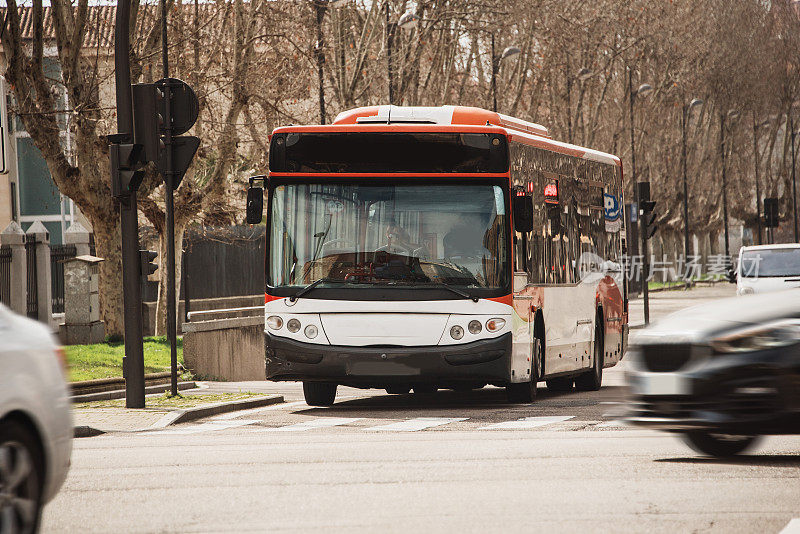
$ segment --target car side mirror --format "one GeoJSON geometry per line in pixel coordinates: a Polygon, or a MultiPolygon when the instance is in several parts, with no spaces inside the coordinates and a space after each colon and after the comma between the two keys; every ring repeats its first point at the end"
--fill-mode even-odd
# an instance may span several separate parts
{"type": "Polygon", "coordinates": [[[727,278],[729,282],[734,284],[737,283],[737,274],[735,269],[734,268],[730,268],[727,273],[727,278]]]}
{"type": "Polygon", "coordinates": [[[266,176],[256,176],[249,179],[249,186],[247,194],[246,215],[246,222],[249,224],[258,224],[262,221],[263,213],[263,202],[264,188],[266,176]],[[261,185],[256,184],[260,179],[261,185]]]}
{"type": "Polygon", "coordinates": [[[526,233],[533,230],[533,208],[531,195],[517,195],[513,197],[512,207],[513,213],[514,230],[517,232],[526,233]]]}

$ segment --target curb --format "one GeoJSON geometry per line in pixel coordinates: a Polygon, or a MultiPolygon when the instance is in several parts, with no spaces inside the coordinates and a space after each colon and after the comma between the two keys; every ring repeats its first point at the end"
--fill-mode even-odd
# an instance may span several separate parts
{"type": "Polygon", "coordinates": [[[176,414],[175,419],[163,426],[182,423],[210,416],[236,411],[267,406],[284,402],[284,397],[281,395],[273,395],[260,398],[218,403],[200,407],[176,410],[167,415],[176,414]]]}
{"type": "MultiPolygon", "coordinates": [[[[193,408],[179,409],[168,412],[156,422],[147,428],[119,432],[140,432],[158,430],[173,425],[187,422],[211,416],[237,411],[285,403],[283,395],[270,395],[261,398],[224,402],[193,408]]],[[[106,433],[105,431],[88,426],[75,426],[74,431],[74,438],[94,437],[106,433]]]]}
{"type": "MultiPolygon", "coordinates": [[[[92,402],[91,401],[111,400],[125,398],[126,390],[117,390],[102,392],[70,396],[70,403],[92,402]]],[[[157,385],[147,386],[145,389],[145,395],[162,393],[171,389],[171,385],[167,383],[157,385]]],[[[178,382],[178,390],[193,389],[197,387],[195,381],[189,382],[178,382]]]]}
{"type": "Polygon", "coordinates": [[[104,434],[106,432],[87,426],[75,426],[74,429],[74,438],[80,438],[93,437],[104,434]]]}

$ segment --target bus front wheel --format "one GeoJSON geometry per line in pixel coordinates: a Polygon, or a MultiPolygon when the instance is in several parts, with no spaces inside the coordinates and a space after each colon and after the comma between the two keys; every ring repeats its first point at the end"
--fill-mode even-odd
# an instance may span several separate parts
{"type": "Polygon", "coordinates": [[[337,384],[333,383],[319,382],[311,382],[305,381],[303,384],[303,389],[305,401],[309,406],[330,406],[334,404],[337,388],[337,384]]]}
{"type": "Polygon", "coordinates": [[[542,344],[539,338],[534,338],[531,361],[530,382],[514,383],[508,384],[506,387],[507,398],[510,403],[530,403],[536,398],[538,380],[542,372],[542,363],[543,357],[542,344]]]}

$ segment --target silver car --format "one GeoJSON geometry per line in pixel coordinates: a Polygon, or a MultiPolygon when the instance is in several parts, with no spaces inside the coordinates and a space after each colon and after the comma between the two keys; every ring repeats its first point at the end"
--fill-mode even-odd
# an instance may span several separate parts
{"type": "Polygon", "coordinates": [[[800,288],[786,291],[726,299],[677,312],[641,331],[632,341],[628,354],[628,380],[631,396],[629,420],[635,424],[681,434],[692,448],[704,454],[715,456],[728,456],[743,452],[754,445],[763,434],[800,434],[800,288]]]}
{"type": "Polygon", "coordinates": [[[37,532],[43,505],[53,498],[65,480],[70,462],[73,432],[68,391],[64,378],[63,352],[55,343],[47,327],[39,323],[13,313],[0,303],[0,533],[37,532]]]}

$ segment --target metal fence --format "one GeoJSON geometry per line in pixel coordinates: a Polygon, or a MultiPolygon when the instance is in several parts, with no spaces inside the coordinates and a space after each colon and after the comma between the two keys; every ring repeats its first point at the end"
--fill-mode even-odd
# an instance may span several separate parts
{"type": "Polygon", "coordinates": [[[0,246],[0,301],[8,306],[10,305],[10,297],[11,283],[10,285],[11,272],[12,252],[10,246],[0,246]]]}
{"type": "Polygon", "coordinates": [[[37,273],[36,248],[36,237],[32,234],[26,235],[25,244],[27,262],[27,304],[26,306],[27,316],[36,319],[38,318],[38,296],[37,273]]]}
{"type": "Polygon", "coordinates": [[[77,253],[75,245],[53,245],[51,248],[51,279],[52,313],[64,313],[65,309],[64,292],[64,261],[71,258],[75,257],[77,253]]]}
{"type": "Polygon", "coordinates": [[[263,293],[264,289],[265,227],[261,226],[249,227],[234,226],[230,227],[204,227],[191,229],[186,232],[184,240],[184,282],[180,296],[185,297],[187,291],[192,299],[214,298],[253,295],[263,293]]]}

